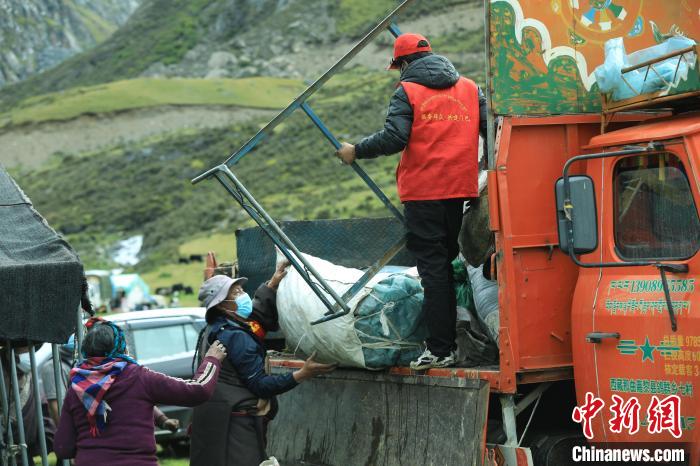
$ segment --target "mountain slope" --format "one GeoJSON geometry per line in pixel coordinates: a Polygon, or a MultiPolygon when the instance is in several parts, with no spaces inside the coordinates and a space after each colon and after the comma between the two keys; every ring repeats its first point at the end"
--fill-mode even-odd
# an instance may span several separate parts
{"type": "MultiPolygon", "coordinates": [[[[18,180],[47,219],[65,233],[89,266],[111,266],[110,253],[115,243],[133,235],[144,234],[143,260],[136,269],[146,272],[176,259],[179,246],[197,237],[250,225],[251,221],[214,180],[191,186],[189,180],[206,169],[220,163],[256,132],[267,119],[254,119],[215,129],[199,130],[142,141],[123,143],[110,149],[88,154],[64,154],[39,170],[15,170],[18,180]]],[[[232,169],[276,219],[344,218],[388,215],[386,209],[348,168],[338,164],[333,149],[301,111],[297,113],[232,169]]],[[[395,87],[397,74],[382,71],[392,43],[388,35],[366,50],[383,61],[370,67],[354,66],[332,80],[310,103],[339,139],[352,142],[382,127],[389,98],[395,87]]],[[[422,14],[401,22],[402,29],[426,31],[438,52],[445,53],[456,62],[459,70],[483,85],[483,12],[474,2],[459,3],[436,14],[422,14]]],[[[266,17],[258,40],[261,48],[269,37],[276,36],[293,44],[297,35],[289,32],[295,1],[274,2],[285,7],[266,17]]],[[[397,161],[394,156],[362,163],[369,173],[395,201],[394,170],[397,161]]],[[[201,18],[217,18],[225,11],[212,8],[246,3],[253,8],[253,0],[207,2],[200,11],[201,16],[189,17],[199,32],[216,25],[201,18]]],[[[326,68],[332,64],[334,58],[323,55],[324,47],[338,46],[342,54],[351,44],[352,39],[330,31],[327,38],[309,48],[324,58],[326,68]]],[[[326,5],[338,5],[346,0],[320,1],[317,16],[334,19],[338,13],[326,5]]],[[[97,69],[83,67],[85,81],[108,79],[97,69]]],[[[144,18],[143,13],[152,4],[149,0],[123,29],[128,30],[144,18]]],[[[123,36],[118,32],[107,42],[84,56],[95,57],[94,52],[123,36]]],[[[50,81],[58,76],[59,67],[43,76],[50,81]]],[[[113,65],[106,55],[100,68],[113,65]]],[[[299,58],[294,64],[302,69],[307,63],[299,58]]],[[[235,44],[242,36],[237,36],[222,45],[235,44]]],[[[157,55],[157,60],[162,61],[174,55],[157,55]]],[[[85,57],[77,57],[75,63],[84,64],[85,57]]],[[[57,85],[57,81],[44,84],[47,88],[57,85]]],[[[255,5],[269,5],[263,0],[255,5]]],[[[418,2],[421,9],[427,3],[418,2]]]]}
{"type": "MultiPolygon", "coordinates": [[[[20,184],[50,223],[65,234],[90,265],[109,265],[109,249],[116,241],[135,234],[143,234],[146,259],[142,268],[173,258],[179,244],[203,232],[252,224],[234,201],[213,180],[191,187],[189,180],[211,166],[220,163],[256,131],[262,121],[252,121],[226,128],[206,130],[142,144],[132,144],[84,157],[66,156],[55,166],[15,174],[20,184]]],[[[333,149],[302,114],[297,114],[233,169],[276,218],[321,218],[384,215],[384,208],[347,167],[340,166],[333,155],[333,149]]],[[[366,76],[329,89],[314,105],[320,116],[325,118],[339,137],[355,139],[369,129],[380,127],[387,98],[394,85],[388,76],[382,74],[369,81],[366,76]],[[322,100],[358,87],[363,91],[363,99],[352,102],[324,104],[322,100]]],[[[369,171],[395,196],[392,180],[395,160],[383,158],[369,164],[369,171]]]]}
{"type": "MultiPolygon", "coordinates": [[[[127,24],[94,49],[66,61],[57,67],[23,82],[0,90],[0,109],[7,108],[30,96],[58,91],[76,86],[86,86],[141,76],[220,77],[242,77],[264,75],[313,78],[328,60],[328,52],[333,52],[332,45],[340,40],[355,39],[370,28],[398,3],[393,0],[360,1],[352,0],[154,0],[145,0],[127,24]],[[320,63],[309,75],[306,63],[310,58],[320,63]]],[[[407,12],[405,19],[412,20],[436,14],[459,5],[479,5],[478,0],[432,0],[428,3],[419,0],[407,12]]]]}
{"type": "Polygon", "coordinates": [[[92,47],[106,38],[125,22],[138,5],[141,0],[0,0],[0,42],[2,49],[0,56],[0,86],[19,81],[56,65],[69,57],[92,47]]]}

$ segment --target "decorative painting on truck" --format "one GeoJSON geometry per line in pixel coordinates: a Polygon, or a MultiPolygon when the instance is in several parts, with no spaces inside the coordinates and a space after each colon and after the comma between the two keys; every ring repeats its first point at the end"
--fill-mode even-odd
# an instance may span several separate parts
{"type": "MultiPolygon", "coordinates": [[[[676,0],[667,2],[644,0],[490,0],[490,90],[494,113],[501,115],[553,114],[572,113],[596,113],[601,111],[601,100],[593,70],[604,62],[604,44],[609,39],[622,37],[628,54],[661,43],[670,36],[680,34],[696,40],[700,26],[700,0],[676,0]]],[[[697,85],[698,74],[695,66],[693,75],[687,79],[697,85]]],[[[686,90],[688,84],[684,83],[674,93],[686,90]]]]}

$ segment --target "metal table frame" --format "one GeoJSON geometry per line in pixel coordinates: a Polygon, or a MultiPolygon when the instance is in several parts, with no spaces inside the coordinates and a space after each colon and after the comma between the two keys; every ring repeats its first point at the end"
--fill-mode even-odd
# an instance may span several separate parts
{"type": "MultiPolygon", "coordinates": [[[[402,33],[392,20],[415,0],[405,0],[367,34],[347,53],[232,155],[221,164],[210,169],[193,179],[191,184],[196,184],[206,179],[215,178],[241,206],[248,215],[258,224],[311,288],[328,310],[324,317],[311,323],[313,325],[337,318],[350,312],[348,303],[356,293],[390,261],[405,245],[405,237],[400,238],[388,249],[384,255],[373,263],[359,280],[354,284],[341,296],[332,288],[305,258],[290,239],[250,193],[233,172],[231,168],[245,156],[259,143],[271,133],[274,128],[300,108],[311,120],[336,150],[340,148],[341,144],[311,108],[306,101],[377,36],[386,29],[396,38],[402,33]]],[[[397,219],[404,224],[403,215],[361,167],[354,161],[350,166],[397,219]]]]}

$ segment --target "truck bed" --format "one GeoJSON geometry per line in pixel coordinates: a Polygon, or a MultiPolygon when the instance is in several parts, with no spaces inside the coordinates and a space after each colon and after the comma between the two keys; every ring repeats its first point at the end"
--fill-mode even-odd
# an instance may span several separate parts
{"type": "MultiPolygon", "coordinates": [[[[337,379],[373,381],[377,382],[386,381],[403,384],[425,384],[449,386],[461,386],[466,388],[476,386],[469,381],[481,381],[488,382],[489,390],[493,392],[510,392],[506,387],[513,385],[506,371],[501,371],[497,364],[487,366],[465,367],[456,366],[450,368],[434,369],[423,371],[415,371],[407,367],[394,367],[384,370],[369,370],[353,368],[343,368],[336,370],[333,374],[333,378],[337,379]],[[501,386],[507,389],[501,391],[501,386]]],[[[521,371],[516,374],[517,384],[573,379],[573,370],[571,366],[549,368],[545,370],[535,370],[521,371]]],[[[276,375],[291,372],[302,367],[304,360],[293,354],[281,352],[269,352],[269,357],[271,372],[276,375]]]]}

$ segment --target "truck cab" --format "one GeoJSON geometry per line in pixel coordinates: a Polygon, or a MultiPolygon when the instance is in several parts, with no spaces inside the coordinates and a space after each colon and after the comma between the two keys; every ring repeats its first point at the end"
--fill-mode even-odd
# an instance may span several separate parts
{"type": "Polygon", "coordinates": [[[577,398],[582,403],[588,392],[612,404],[614,395],[638,405],[640,422],[635,433],[612,426],[612,409],[603,409],[593,425],[595,440],[605,442],[691,442],[697,462],[699,434],[695,424],[700,407],[695,391],[700,375],[700,317],[692,311],[700,305],[700,296],[696,291],[699,275],[700,222],[698,218],[698,205],[700,198],[700,114],[692,113],[680,116],[663,118],[593,137],[585,149],[591,152],[608,153],[631,147],[654,148],[639,153],[588,160],[584,172],[595,187],[597,249],[581,256],[581,262],[609,264],[604,266],[580,269],[572,302],[572,346],[577,398]],[[655,431],[653,397],[660,401],[676,397],[679,405],[677,424],[680,429],[655,431]],[[655,264],[645,266],[623,265],[647,260],[655,264]],[[667,305],[666,292],[670,298],[672,310],[667,305]],[[679,266],[664,269],[664,263],[679,266]]]}

